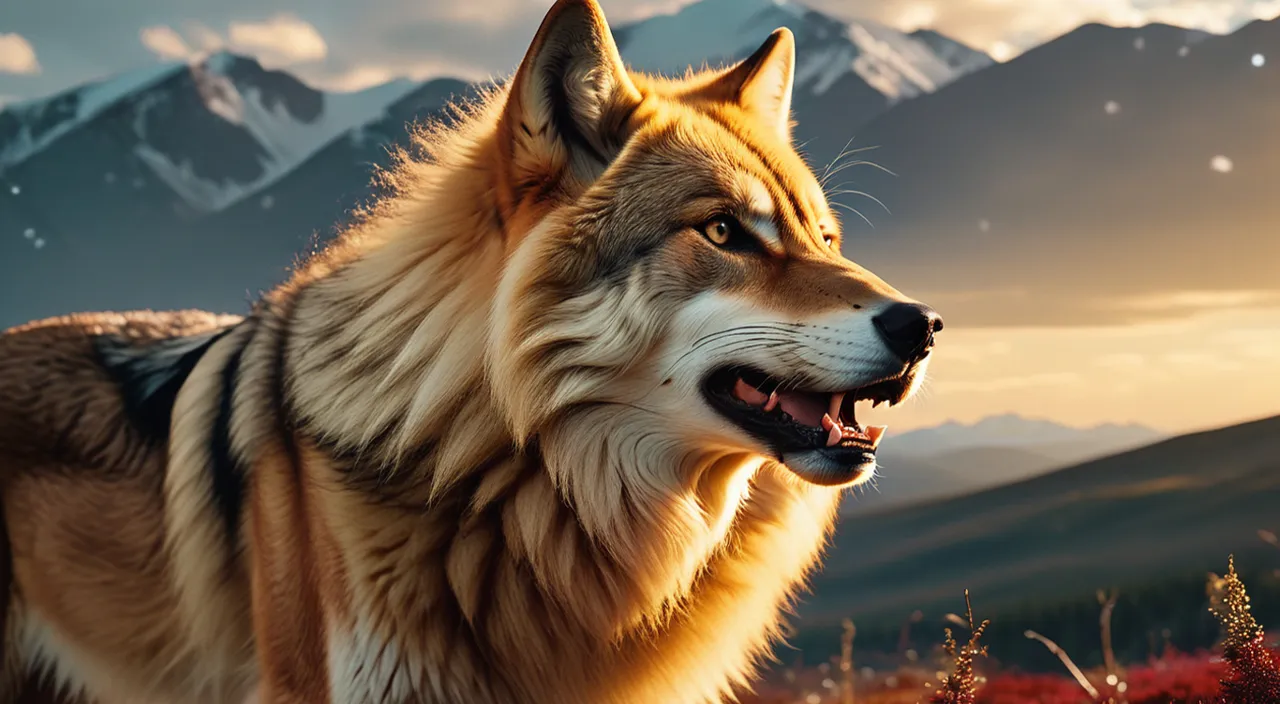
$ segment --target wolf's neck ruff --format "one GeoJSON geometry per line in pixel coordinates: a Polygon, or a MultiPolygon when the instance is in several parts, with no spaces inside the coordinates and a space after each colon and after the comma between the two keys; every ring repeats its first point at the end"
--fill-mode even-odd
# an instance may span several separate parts
{"type": "MultiPolygon", "coordinates": [[[[643,621],[652,625],[678,610],[728,532],[747,492],[751,477],[763,460],[738,452],[691,455],[646,443],[644,410],[605,403],[573,407],[573,398],[546,399],[549,407],[577,417],[538,439],[514,436],[498,399],[510,390],[495,387],[483,361],[490,352],[488,333],[504,257],[501,233],[488,231],[486,240],[474,240],[476,212],[448,216],[458,205],[456,191],[418,191],[413,202],[385,204],[395,215],[373,216],[326,258],[301,274],[292,294],[286,377],[287,404],[299,431],[327,451],[347,482],[367,493],[371,502],[422,512],[425,520],[449,505],[465,514],[442,520],[477,521],[488,514],[507,514],[504,538],[490,547],[531,573],[548,599],[590,605],[566,615],[586,638],[616,639],[643,621]],[[547,541],[560,543],[554,564],[530,552],[547,541]],[[449,231],[449,222],[460,223],[461,232],[449,231]]],[[[483,594],[502,594],[491,584],[467,584],[483,594]]],[[[458,595],[460,605],[475,600],[476,595],[458,595]]]]}
{"type": "MultiPolygon", "coordinates": [[[[691,456],[649,443],[643,411],[622,406],[553,404],[578,418],[537,439],[515,437],[497,399],[508,391],[495,386],[485,365],[502,267],[508,259],[504,234],[486,226],[484,193],[460,197],[458,173],[481,167],[443,154],[432,163],[416,165],[413,188],[388,202],[271,296],[261,312],[272,324],[259,326],[249,346],[280,346],[281,408],[301,447],[302,473],[330,474],[334,484],[357,491],[343,511],[358,517],[363,551],[378,558],[346,565],[356,602],[351,628],[390,629],[390,624],[364,622],[390,612],[437,630],[441,657],[463,637],[474,657],[473,668],[494,659],[524,679],[545,677],[545,653],[575,642],[596,649],[619,649],[617,658],[639,668],[655,632],[677,641],[693,637],[678,622],[698,611],[699,594],[716,588],[708,582],[711,563],[731,559],[724,546],[731,530],[747,536],[754,530],[740,515],[761,460],[738,453],[691,456]],[[395,579],[421,581],[423,572],[441,577],[427,593],[398,593],[395,579]]],[[[596,656],[583,661],[582,679],[595,672],[619,673],[596,656]]],[[[813,515],[815,547],[822,534],[820,506],[813,515]]],[[[782,507],[756,506],[766,516],[782,507]]]]}

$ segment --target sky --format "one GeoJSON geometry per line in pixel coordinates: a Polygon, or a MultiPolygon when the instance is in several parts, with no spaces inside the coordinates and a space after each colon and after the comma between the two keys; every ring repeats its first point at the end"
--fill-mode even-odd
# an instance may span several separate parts
{"type": "MultiPolygon", "coordinates": [[[[203,0],[8,0],[0,3],[0,100],[10,101],[44,95],[83,82],[162,59],[180,59],[202,51],[225,48],[257,56],[265,65],[289,70],[321,88],[355,90],[402,75],[418,79],[446,74],[471,79],[507,73],[516,64],[551,0],[203,0]]],[[[1223,33],[1253,18],[1270,18],[1280,14],[1280,0],[807,0],[805,4],[837,16],[872,19],[905,29],[933,27],[1004,59],[1091,20],[1131,26],[1158,20],[1223,33]]],[[[690,0],[601,0],[614,25],[677,9],[690,0]]]]}
{"type": "Polygon", "coordinates": [[[1129,325],[1053,327],[954,328],[949,325],[939,336],[924,388],[901,407],[878,409],[861,420],[900,430],[935,425],[950,420],[973,422],[987,416],[1013,412],[1028,416],[1046,418],[1074,426],[1091,426],[1103,422],[1136,422],[1172,433],[1217,427],[1280,414],[1280,307],[1253,309],[1229,306],[1176,319],[1154,320],[1129,325]]]}
{"type": "MultiPolygon", "coordinates": [[[[402,75],[420,79],[444,74],[474,79],[507,73],[518,61],[551,0],[365,0],[43,0],[0,0],[0,102],[39,96],[123,70],[221,48],[255,56],[267,66],[287,69],[314,85],[333,90],[356,90],[402,75]]],[[[1280,413],[1280,300],[1209,300],[1190,290],[1168,301],[1139,303],[1148,314],[1124,325],[948,327],[940,339],[928,384],[919,398],[881,418],[898,429],[1013,412],[1084,426],[1104,421],[1144,423],[1171,432],[1216,426],[1280,413]]],[[[984,50],[1003,60],[1090,20],[1130,26],[1160,21],[1225,33],[1250,20],[1280,16],[1280,0],[807,0],[806,4],[838,16],[869,18],[905,29],[932,27],[984,50]]],[[[689,0],[601,0],[614,25],[677,9],[689,0]]]]}

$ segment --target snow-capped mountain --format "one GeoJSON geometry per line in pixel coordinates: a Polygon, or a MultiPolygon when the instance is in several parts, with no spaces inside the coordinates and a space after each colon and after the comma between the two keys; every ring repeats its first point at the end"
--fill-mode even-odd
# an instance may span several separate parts
{"type": "Polygon", "coordinates": [[[774,29],[785,26],[795,34],[797,46],[796,91],[799,101],[807,94],[822,95],[850,78],[861,81],[893,102],[932,91],[983,65],[971,56],[982,53],[969,48],[965,60],[954,61],[958,43],[938,35],[949,44],[940,53],[931,42],[868,20],[842,21],[788,0],[702,0],[671,14],[652,17],[614,31],[623,59],[639,70],[678,75],[691,65],[723,65],[749,56],[774,29]]]}
{"type": "Polygon", "coordinates": [[[266,70],[251,59],[220,52],[190,63],[165,63],[71,90],[43,100],[11,105],[0,116],[0,170],[12,171],[79,135],[110,141],[116,148],[111,163],[95,164],[80,160],[75,165],[83,170],[101,167],[100,177],[110,183],[125,171],[140,171],[144,179],[165,185],[182,205],[197,213],[216,211],[276,180],[342,133],[381,116],[389,105],[416,87],[412,81],[396,81],[357,93],[328,94],[312,89],[286,73],[266,70]]]}
{"type": "MultiPolygon", "coordinates": [[[[0,326],[75,309],[185,305],[242,311],[245,300],[282,278],[296,255],[333,233],[353,206],[370,196],[372,168],[387,163],[389,145],[407,143],[406,123],[435,115],[451,97],[469,89],[460,81],[394,82],[357,93],[337,94],[315,90],[283,71],[267,70],[251,59],[220,52],[189,63],[164,63],[0,110],[0,326]]],[[[677,72],[690,65],[727,63],[751,53],[778,26],[790,26],[798,38],[797,140],[839,147],[859,128],[897,102],[938,88],[964,73],[922,40],[873,23],[838,21],[789,0],[703,0],[680,11],[615,29],[625,59],[641,70],[677,72]]],[[[812,152],[815,160],[835,156],[824,147],[812,152]]]]}
{"type": "Polygon", "coordinates": [[[145,90],[178,72],[181,68],[179,64],[165,63],[160,65],[137,70],[106,80],[89,84],[69,90],[48,98],[7,104],[0,113],[0,167],[13,165],[22,161],[73,129],[86,124],[105,110],[137,91],[145,90]]]}
{"type": "Polygon", "coordinates": [[[62,134],[0,169],[0,328],[34,318],[87,309],[193,306],[240,312],[258,292],[280,280],[298,255],[311,247],[316,233],[330,234],[345,212],[368,195],[371,165],[385,162],[388,144],[407,135],[406,123],[432,115],[466,84],[442,78],[422,85],[399,84],[331,99],[282,73],[262,72],[253,61],[229,57],[214,62],[212,78],[189,66],[62,130],[62,134]],[[411,90],[391,102],[383,96],[399,94],[403,85],[411,90]],[[357,126],[339,130],[338,117],[357,126]]]}
{"type": "MultiPolygon", "coordinates": [[[[29,172],[54,176],[49,170],[77,172],[62,182],[99,179],[108,184],[127,180],[133,200],[146,195],[150,207],[174,211],[188,219],[225,210],[240,201],[252,199],[335,140],[387,115],[388,107],[418,87],[411,81],[395,81],[357,93],[341,94],[319,92],[282,71],[265,70],[252,59],[219,52],[189,63],[164,63],[63,92],[50,98],[11,105],[0,111],[0,174],[8,174],[19,187],[40,187],[23,182],[29,172]]],[[[988,57],[940,35],[912,36],[872,22],[837,20],[788,0],[701,0],[671,15],[660,15],[615,30],[625,59],[639,70],[676,73],[692,65],[728,63],[746,56],[775,28],[786,25],[796,33],[798,44],[796,112],[813,116],[803,122],[796,136],[801,140],[835,130],[844,137],[898,101],[933,90],[991,62],[988,57]]]]}

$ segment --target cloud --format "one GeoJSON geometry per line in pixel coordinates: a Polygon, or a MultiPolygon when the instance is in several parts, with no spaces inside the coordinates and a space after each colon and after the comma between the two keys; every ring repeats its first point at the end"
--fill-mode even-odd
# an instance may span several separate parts
{"type": "Polygon", "coordinates": [[[229,29],[229,45],[232,50],[252,54],[265,62],[286,65],[322,60],[328,53],[327,43],[313,25],[293,15],[281,14],[263,22],[231,22],[229,29]]]}
{"type": "Polygon", "coordinates": [[[18,33],[5,33],[0,35],[0,73],[29,74],[35,74],[41,72],[41,66],[37,59],[34,49],[28,40],[18,33]]]}
{"type": "MultiPolygon", "coordinates": [[[[1152,289],[1145,293],[1130,293],[1136,287],[1121,279],[1097,276],[1086,289],[1080,289],[1078,282],[1045,281],[1040,289],[994,285],[988,290],[960,287],[972,281],[958,282],[955,289],[939,287],[914,289],[913,294],[939,311],[948,322],[971,328],[1030,327],[1065,327],[1070,328],[1112,326],[1122,330],[1130,325],[1178,321],[1204,314],[1246,313],[1255,310],[1280,307],[1280,290],[1240,289],[1212,289],[1170,290],[1157,288],[1157,282],[1143,282],[1139,287],[1152,289]],[[1129,289],[1121,293],[1109,289],[1122,287],[1129,289]]],[[[890,276],[890,281],[909,280],[909,277],[890,276]]]]}
{"type": "Polygon", "coordinates": [[[1269,307],[1280,304],[1280,291],[1256,290],[1186,290],[1180,291],[1161,292],[1119,299],[1109,304],[1115,308],[1156,313],[1166,313],[1179,312],[1185,314],[1226,309],[1243,309],[1259,307],[1269,307]]]}
{"type": "Polygon", "coordinates": [[[1006,342],[998,340],[984,340],[979,343],[966,343],[950,344],[939,350],[939,354],[944,354],[948,360],[969,364],[989,364],[997,358],[1011,354],[1012,347],[1006,342]]]}
{"type": "Polygon", "coordinates": [[[815,8],[847,17],[852,13],[904,29],[929,26],[986,51],[1003,60],[1085,23],[1098,22],[1119,26],[1140,26],[1155,21],[1220,33],[1253,19],[1269,19],[1280,14],[1280,0],[1046,0],[921,0],[905,2],[901,0],[866,0],[852,6],[845,0],[808,0],[815,8]]]}
{"type": "Polygon", "coordinates": [[[1073,385],[1082,382],[1083,378],[1080,374],[1071,372],[1051,372],[1019,376],[996,377],[982,380],[962,381],[939,380],[932,384],[932,390],[939,395],[952,394],[992,393],[1039,388],[1073,385]]]}
{"type": "Polygon", "coordinates": [[[429,62],[406,62],[374,65],[370,64],[357,66],[337,73],[325,73],[311,77],[308,82],[315,87],[330,91],[342,92],[358,91],[400,78],[423,80],[444,75],[469,80],[482,80],[486,76],[474,71],[459,71],[457,66],[427,61],[429,62]]]}
{"type": "Polygon", "coordinates": [[[140,39],[144,46],[163,59],[170,60],[185,59],[194,53],[192,49],[186,42],[181,35],[170,27],[161,25],[143,28],[140,32],[140,39]]]}
{"type": "Polygon", "coordinates": [[[1107,354],[1097,357],[1093,362],[1098,366],[1110,369],[1119,370],[1131,370],[1140,369],[1148,364],[1148,359],[1146,355],[1130,352],[1120,352],[1107,354]]]}
{"type": "Polygon", "coordinates": [[[1227,424],[1280,413],[1280,307],[1224,310],[1181,319],[1119,327],[1038,328],[970,328],[948,325],[940,337],[923,395],[915,402],[884,411],[873,420],[899,430],[957,419],[967,422],[986,416],[1011,412],[1046,417],[1073,425],[1135,421],[1170,430],[1186,430],[1227,424]],[[948,355],[950,348],[1002,351],[984,364],[970,364],[966,354],[948,355]]]}
{"type": "Polygon", "coordinates": [[[1161,362],[1180,371],[1185,371],[1191,368],[1219,371],[1233,371],[1243,369],[1245,364],[1239,360],[1228,357],[1215,351],[1182,350],[1163,354],[1160,359],[1161,362]]]}
{"type": "MultiPolygon", "coordinates": [[[[184,48],[189,55],[224,48],[250,53],[274,67],[286,68],[313,85],[366,86],[374,75],[426,77],[425,70],[472,80],[509,74],[520,59],[552,0],[370,0],[359,4],[341,0],[190,0],[114,0],[108,3],[79,3],[75,22],[67,21],[64,2],[7,2],[4,26],[40,46],[73,46],[75,51],[42,52],[40,78],[24,76],[21,83],[0,71],[0,92],[30,98],[142,65],[157,56],[173,61],[184,48]],[[144,27],[149,34],[144,42],[138,41],[144,27]]],[[[1134,24],[1152,19],[1181,20],[1214,27],[1280,14],[1280,0],[858,0],[795,0],[836,16],[857,16],[908,29],[931,26],[1005,59],[1089,19],[1134,24]]],[[[657,14],[672,13],[693,0],[600,0],[614,27],[657,14]]]]}
{"type": "Polygon", "coordinates": [[[621,23],[639,20],[657,15],[673,14],[679,11],[682,7],[691,4],[693,0],[624,0],[611,2],[607,0],[602,0],[602,6],[605,10],[611,24],[615,26],[621,23]]]}
{"type": "Polygon", "coordinates": [[[290,14],[279,14],[261,22],[230,21],[225,37],[202,23],[187,22],[183,33],[166,24],[146,27],[140,31],[140,42],[159,57],[167,60],[186,59],[199,53],[223,49],[253,56],[265,65],[276,66],[291,66],[321,61],[328,55],[328,45],[317,29],[310,23],[290,14]]]}

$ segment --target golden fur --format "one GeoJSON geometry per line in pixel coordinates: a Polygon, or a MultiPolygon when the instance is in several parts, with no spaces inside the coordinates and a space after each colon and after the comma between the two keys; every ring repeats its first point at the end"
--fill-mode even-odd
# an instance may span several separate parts
{"type": "Polygon", "coordinates": [[[559,0],[513,79],[461,113],[456,127],[427,129],[384,179],[389,195],[241,319],[195,312],[78,315],[21,326],[0,336],[0,477],[11,581],[3,648],[6,695],[32,701],[117,703],[258,701],[270,703],[527,702],[717,702],[748,681],[779,632],[781,613],[811,570],[832,527],[840,487],[807,483],[698,400],[698,383],[716,359],[737,355],[797,376],[869,379],[889,365],[868,321],[871,310],[906,297],[839,255],[838,226],[811,172],[790,145],[791,35],[779,29],[752,58],[733,68],[664,79],[627,72],[593,0],[559,0]],[[698,232],[699,224],[727,208],[755,225],[761,253],[748,256],[721,251],[698,232]],[[732,336],[755,325],[772,325],[771,346],[732,336]]]}

